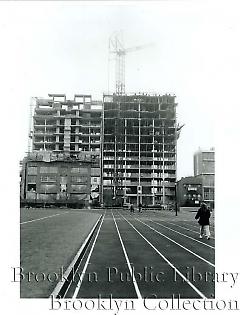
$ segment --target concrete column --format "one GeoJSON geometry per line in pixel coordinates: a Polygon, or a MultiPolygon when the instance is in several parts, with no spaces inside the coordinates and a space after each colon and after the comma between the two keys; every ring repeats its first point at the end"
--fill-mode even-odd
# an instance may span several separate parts
{"type": "MultiPolygon", "coordinates": [[[[127,120],[125,117],[124,122],[124,151],[125,151],[124,155],[125,159],[124,166],[124,173],[126,174],[127,164],[126,157],[127,159],[126,147],[127,149],[126,141],[127,143],[126,139],[127,140],[126,132],[127,124],[127,120]]],[[[124,202],[126,202],[126,177],[125,175],[124,185],[125,183],[124,188],[125,186],[124,198],[124,202]]]]}
{"type": "MultiPolygon", "coordinates": [[[[138,182],[138,186],[140,186],[141,182],[141,105],[139,101],[138,106],[138,136],[139,154],[138,159],[139,157],[139,169],[138,182]]],[[[139,192],[137,188],[137,205],[138,205],[140,201],[142,204],[142,187],[141,189],[141,193],[139,197],[139,192]]]]}

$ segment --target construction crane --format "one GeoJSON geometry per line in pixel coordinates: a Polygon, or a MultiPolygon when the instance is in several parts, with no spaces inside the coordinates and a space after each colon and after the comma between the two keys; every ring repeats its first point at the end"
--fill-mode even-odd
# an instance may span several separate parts
{"type": "MultiPolygon", "coordinates": [[[[143,45],[139,46],[132,47],[125,49],[123,42],[123,34],[120,30],[120,32],[114,32],[109,40],[109,62],[111,54],[115,54],[115,91],[116,95],[125,95],[125,57],[127,53],[136,51],[144,48],[152,44],[143,45]]],[[[120,119],[119,121],[120,100],[118,100],[117,105],[118,109],[114,120],[114,132],[113,132],[115,147],[114,167],[113,182],[113,198],[115,205],[118,205],[120,199],[122,199],[123,193],[122,187],[123,177],[123,151],[122,144],[119,137],[121,137],[122,133],[122,129],[120,119]]],[[[108,92],[109,90],[109,72],[108,74],[108,92]]],[[[109,64],[108,66],[108,72],[109,70],[109,64]]]]}
{"type": "Polygon", "coordinates": [[[116,55],[115,64],[115,91],[117,95],[124,95],[125,93],[125,57],[127,53],[143,49],[144,48],[153,44],[149,44],[143,45],[127,48],[124,48],[122,32],[114,32],[112,36],[110,37],[109,42],[109,56],[110,54],[114,54],[116,55]]]}

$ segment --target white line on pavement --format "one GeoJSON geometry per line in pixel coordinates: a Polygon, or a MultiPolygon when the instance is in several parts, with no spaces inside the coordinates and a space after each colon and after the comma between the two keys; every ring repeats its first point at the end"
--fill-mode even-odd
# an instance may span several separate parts
{"type": "MultiPolygon", "coordinates": [[[[160,222],[166,222],[168,224],[172,224],[170,225],[176,226],[180,228],[191,232],[199,235],[199,232],[195,231],[185,227],[178,225],[168,221],[169,222],[163,221],[160,222]]],[[[213,240],[216,238],[211,237],[212,240],[213,238],[213,240]]]]}
{"type": "Polygon", "coordinates": [[[185,282],[189,284],[188,285],[192,287],[193,290],[199,294],[201,298],[206,298],[206,296],[191,283],[176,267],[163,255],[155,246],[136,229],[124,216],[120,214],[124,219],[126,221],[127,221],[130,226],[146,241],[161,257],[174,269],[176,273],[180,275],[185,282]]]}
{"type": "Polygon", "coordinates": [[[44,217],[36,219],[23,222],[20,222],[20,224],[24,224],[33,222],[49,218],[60,215],[68,213],[69,211],[65,212],[57,214],[56,214],[49,216],[44,217]]]}
{"type": "MultiPolygon", "coordinates": [[[[191,226],[191,227],[199,230],[200,225],[196,225],[192,223],[187,220],[182,220],[186,223],[184,224],[187,224],[187,226],[191,226]]],[[[210,225],[209,227],[214,233],[215,227],[210,225]]]]}
{"type": "MultiPolygon", "coordinates": [[[[67,279],[70,273],[74,267],[75,264],[83,250],[83,249],[86,245],[90,238],[97,225],[101,219],[101,216],[97,221],[92,228],[90,232],[83,243],[72,261],[64,273],[63,278],[66,279],[67,279]]],[[[61,282],[59,282],[50,296],[54,296],[56,298],[60,291],[64,283],[62,280],[61,282]]],[[[64,298],[68,290],[66,290],[65,295],[61,297],[64,298]]],[[[69,284],[68,288],[70,286],[70,282],[69,284]]]]}
{"type": "Polygon", "coordinates": [[[197,242],[213,249],[215,249],[215,247],[211,246],[210,245],[200,241],[196,239],[184,234],[180,232],[170,228],[164,225],[149,219],[149,221],[150,221],[167,229],[183,236],[197,242]]]}
{"type": "Polygon", "coordinates": [[[123,251],[125,256],[130,273],[132,278],[136,293],[138,297],[138,298],[142,298],[137,282],[135,278],[135,276],[131,267],[131,266],[126,250],[121,237],[116,221],[114,216],[112,212],[113,219],[116,227],[120,242],[122,246],[123,251]]]}
{"type": "Polygon", "coordinates": [[[96,242],[101,228],[102,224],[104,220],[105,214],[104,215],[101,222],[96,235],[90,251],[85,264],[79,280],[75,289],[74,293],[72,297],[73,299],[76,298],[81,286],[85,272],[88,266],[88,263],[90,259],[96,242]]]}
{"type": "Polygon", "coordinates": [[[147,226],[151,229],[155,231],[157,233],[166,238],[172,242],[179,246],[185,250],[189,252],[200,259],[207,263],[213,267],[215,267],[215,265],[210,262],[197,254],[190,250],[184,246],[175,241],[158,231],[147,224],[136,218],[136,220],[143,224],[147,226]]]}

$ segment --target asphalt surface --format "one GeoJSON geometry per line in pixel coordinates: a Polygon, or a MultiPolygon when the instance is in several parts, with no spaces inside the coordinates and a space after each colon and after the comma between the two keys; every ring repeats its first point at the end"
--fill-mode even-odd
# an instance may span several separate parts
{"type": "MultiPolygon", "coordinates": [[[[199,225],[194,219],[195,213],[183,211],[175,217],[175,213],[167,211],[145,211],[132,214],[126,210],[108,209],[101,211],[97,211],[98,216],[102,214],[102,219],[98,225],[78,268],[74,280],[69,287],[65,297],[82,298],[96,298],[100,296],[105,299],[110,296],[114,298],[170,298],[178,296],[185,298],[213,298],[215,294],[214,275],[215,270],[214,227],[213,221],[211,225],[211,239],[199,239],[199,225]]],[[[56,225],[58,216],[53,216],[46,219],[38,220],[38,225],[44,227],[47,219],[56,225]]],[[[67,217],[73,216],[71,211],[63,216],[67,217]]],[[[49,297],[49,291],[47,291],[45,297],[49,297]]],[[[66,238],[69,233],[65,232],[66,238]]],[[[89,211],[94,214],[97,212],[89,211]]],[[[75,240],[75,248],[77,243],[75,240]]]]}
{"type": "MultiPolygon", "coordinates": [[[[21,209],[20,220],[20,264],[24,278],[21,282],[20,291],[21,298],[29,298],[33,297],[38,298],[48,297],[51,293],[63,273],[71,262],[80,246],[84,241],[93,226],[100,217],[101,213],[89,211],[77,211],[69,209],[21,209]]],[[[15,274],[16,280],[19,280],[19,275],[20,269],[16,267],[15,274]]]]}
{"type": "Polygon", "coordinates": [[[165,212],[147,212],[131,214],[126,211],[107,210],[105,214],[102,226],[93,249],[82,281],[76,289],[74,297],[80,298],[101,297],[125,298],[144,297],[170,298],[179,295],[184,298],[214,297],[214,285],[212,281],[214,273],[214,240],[199,239],[198,226],[193,220],[193,215],[186,214],[176,218],[173,213],[165,212]],[[185,217],[184,221],[179,217],[185,217]],[[131,275],[133,271],[135,279],[131,275]]]}

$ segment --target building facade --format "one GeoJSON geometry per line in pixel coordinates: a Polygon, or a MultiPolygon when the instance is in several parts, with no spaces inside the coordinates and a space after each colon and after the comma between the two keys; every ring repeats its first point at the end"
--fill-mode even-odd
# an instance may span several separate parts
{"type": "Polygon", "coordinates": [[[92,151],[101,153],[101,125],[102,103],[97,101],[92,101],[91,95],[75,95],[73,100],[67,100],[65,94],[49,94],[49,99],[45,99],[37,98],[33,118],[32,151],[49,151],[57,153],[64,153],[72,156],[77,153],[84,151],[92,151]]]}
{"type": "Polygon", "coordinates": [[[90,154],[83,154],[77,157],[69,157],[67,158],[63,155],[57,155],[48,151],[42,152],[40,151],[31,153],[23,160],[21,194],[21,200],[22,204],[30,204],[36,206],[41,204],[56,205],[66,204],[79,207],[89,205],[91,188],[91,179],[90,179],[92,159],[90,154]]]}
{"type": "Polygon", "coordinates": [[[23,164],[21,194],[22,200],[65,200],[83,200],[91,204],[102,204],[106,206],[116,206],[131,203],[151,206],[173,204],[176,196],[177,140],[179,131],[177,125],[175,96],[169,95],[114,95],[103,95],[103,102],[93,101],[90,95],[75,95],[73,100],[67,100],[65,94],[49,94],[49,99],[37,98],[33,115],[33,123],[31,135],[31,149],[23,164]]]}
{"type": "MultiPolygon", "coordinates": [[[[67,100],[65,94],[49,94],[49,99],[36,98],[36,102],[32,119],[33,119],[31,134],[31,152],[28,152],[29,161],[24,160],[27,171],[26,183],[21,189],[26,191],[24,197],[29,198],[28,189],[30,183],[28,181],[28,169],[30,164],[35,162],[38,173],[34,175],[38,181],[35,188],[39,188],[38,183],[42,182],[44,175],[40,171],[44,167],[40,156],[44,156],[44,163],[50,163],[52,168],[57,171],[61,163],[67,181],[64,185],[70,190],[66,192],[70,197],[70,201],[73,197],[76,199],[72,189],[74,178],[78,181],[83,174],[87,175],[89,178],[86,183],[90,182],[88,195],[89,203],[100,203],[101,168],[102,120],[102,102],[97,101],[93,101],[91,95],[75,95],[73,100],[67,100]],[[72,176],[74,170],[79,170],[79,179],[77,173],[72,176]],[[34,162],[32,160],[35,153],[37,157],[34,162]],[[88,167],[85,160],[88,160],[88,167]],[[83,173],[88,169],[87,174],[83,173]]],[[[56,182],[59,185],[54,194],[61,192],[60,184],[62,179],[56,178],[56,182]]],[[[46,176],[47,180],[51,180],[51,173],[46,170],[46,176]]],[[[75,189],[80,189],[79,194],[86,191],[80,185],[75,189]]],[[[47,194],[51,192],[47,190],[47,194]]]]}
{"type": "Polygon", "coordinates": [[[119,205],[126,204],[130,202],[136,204],[140,202],[144,205],[158,205],[174,202],[176,191],[176,151],[177,138],[176,109],[175,96],[170,95],[156,96],[133,94],[135,95],[104,95],[103,102],[103,135],[102,158],[102,193],[104,205],[119,205]]]}
{"type": "Polygon", "coordinates": [[[215,153],[214,148],[213,148],[209,150],[205,150],[199,149],[194,155],[194,176],[203,175],[214,175],[215,173],[215,153]]]}
{"type": "Polygon", "coordinates": [[[202,178],[198,176],[187,176],[189,177],[184,177],[180,179],[177,183],[177,197],[178,206],[181,207],[198,207],[203,199],[202,180],[202,178]]]}
{"type": "Polygon", "coordinates": [[[211,150],[205,150],[199,149],[194,155],[194,175],[202,180],[202,190],[203,200],[212,208],[214,208],[215,190],[215,152],[214,148],[209,149],[211,150]]]}

